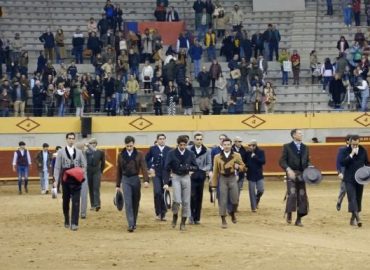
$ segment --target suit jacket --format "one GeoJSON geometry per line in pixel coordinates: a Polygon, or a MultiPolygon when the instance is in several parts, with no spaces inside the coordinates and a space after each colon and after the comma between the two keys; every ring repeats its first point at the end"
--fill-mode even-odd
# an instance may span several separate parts
{"type": "Polygon", "coordinates": [[[299,152],[298,150],[294,142],[295,141],[290,142],[292,143],[284,144],[283,148],[282,155],[279,162],[280,166],[286,171],[288,167],[295,171],[298,171],[303,172],[304,169],[311,165],[309,155],[309,150],[307,146],[305,144],[301,143],[300,150],[299,152]]]}
{"type": "Polygon", "coordinates": [[[86,151],[86,155],[87,165],[88,169],[95,169],[95,170],[99,168],[101,172],[103,172],[105,167],[105,152],[101,150],[97,149],[95,151],[91,149],[89,149],[86,151]]]}
{"type": "Polygon", "coordinates": [[[340,173],[344,173],[344,166],[341,165],[341,162],[345,156],[344,157],[347,148],[351,148],[347,146],[342,146],[344,147],[340,147],[338,150],[336,161],[336,167],[338,174],[340,173]]]}
{"type": "MultiPolygon", "coordinates": [[[[42,151],[38,152],[38,153],[36,157],[35,163],[37,164],[37,167],[40,173],[41,172],[43,171],[43,163],[44,165],[43,156],[43,151],[42,151]]],[[[47,160],[47,168],[49,169],[51,165],[52,155],[52,153],[48,151],[47,160]]]]}
{"type": "Polygon", "coordinates": [[[223,151],[215,156],[214,160],[213,169],[213,174],[212,179],[211,186],[216,187],[218,186],[218,182],[220,174],[221,175],[231,175],[229,176],[235,175],[235,170],[234,166],[235,164],[239,164],[239,172],[243,172],[245,169],[245,165],[240,154],[231,150],[229,157],[226,157],[223,151]]]}
{"type": "Polygon", "coordinates": [[[355,181],[355,177],[354,177],[356,172],[359,168],[369,164],[369,162],[367,152],[365,148],[360,145],[358,154],[353,156],[353,159],[349,156],[352,151],[352,147],[347,147],[344,152],[342,159],[340,163],[344,168],[344,174],[343,181],[346,182],[350,182],[354,183],[355,181]]]}
{"type": "Polygon", "coordinates": [[[149,150],[146,155],[145,158],[147,164],[147,168],[150,169],[154,169],[155,171],[156,176],[161,177],[162,177],[164,168],[165,161],[168,154],[171,149],[169,146],[164,146],[163,151],[161,152],[159,147],[156,145],[149,147],[149,150]]]}
{"type": "Polygon", "coordinates": [[[66,146],[58,151],[55,163],[54,170],[54,178],[57,183],[61,180],[62,173],[64,169],[68,169],[72,167],[72,166],[76,167],[80,167],[86,169],[86,159],[82,151],[78,149],[74,148],[74,153],[72,157],[69,157],[69,154],[66,146]]]}

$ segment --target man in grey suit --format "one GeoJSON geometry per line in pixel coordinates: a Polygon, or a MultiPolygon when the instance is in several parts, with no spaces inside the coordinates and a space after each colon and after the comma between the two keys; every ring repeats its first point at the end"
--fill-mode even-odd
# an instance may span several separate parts
{"type": "Polygon", "coordinates": [[[86,168],[86,160],[81,150],[77,149],[74,145],[76,136],[75,133],[66,133],[67,146],[63,148],[58,151],[55,164],[54,171],[54,175],[55,181],[53,185],[56,187],[60,181],[62,182],[63,194],[63,212],[65,220],[64,225],[67,228],[69,228],[74,231],[78,230],[78,226],[80,205],[80,201],[81,185],[82,183],[68,177],[64,177],[65,172],[69,169],[77,167],[86,168]],[[69,213],[70,203],[72,199],[72,204],[71,223],[69,213]]]}
{"type": "Polygon", "coordinates": [[[290,134],[293,139],[292,143],[284,144],[281,158],[279,164],[285,170],[287,178],[286,208],[285,212],[287,215],[287,223],[292,223],[292,212],[297,211],[297,218],[295,222],[295,226],[303,226],[301,219],[304,216],[308,214],[308,208],[309,206],[305,183],[302,178],[302,174],[305,169],[310,166],[309,151],[308,147],[302,143],[303,133],[301,129],[293,129],[290,134]]]}
{"type": "Polygon", "coordinates": [[[97,139],[93,138],[89,140],[88,150],[87,148],[86,152],[87,168],[87,173],[89,192],[90,202],[91,206],[91,210],[99,211],[101,207],[100,194],[100,190],[101,176],[104,170],[105,166],[105,152],[96,148],[97,146],[97,139]]]}

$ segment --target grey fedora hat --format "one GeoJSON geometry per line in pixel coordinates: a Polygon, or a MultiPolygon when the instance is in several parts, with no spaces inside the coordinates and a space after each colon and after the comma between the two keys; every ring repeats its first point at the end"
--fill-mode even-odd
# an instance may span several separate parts
{"type": "Polygon", "coordinates": [[[123,209],[124,203],[123,193],[119,190],[116,193],[116,194],[113,199],[113,202],[115,206],[116,206],[119,211],[121,211],[123,209]]]}
{"type": "Polygon", "coordinates": [[[370,182],[370,167],[368,166],[363,166],[356,171],[355,175],[355,179],[357,183],[362,185],[367,184],[370,182]]]}
{"type": "Polygon", "coordinates": [[[321,173],[317,168],[313,167],[307,167],[303,172],[303,173],[302,177],[305,182],[309,184],[319,184],[323,178],[321,173]]]}
{"type": "Polygon", "coordinates": [[[164,190],[164,195],[163,193],[164,201],[165,205],[167,209],[171,209],[172,201],[170,192],[168,190],[164,190]]]}

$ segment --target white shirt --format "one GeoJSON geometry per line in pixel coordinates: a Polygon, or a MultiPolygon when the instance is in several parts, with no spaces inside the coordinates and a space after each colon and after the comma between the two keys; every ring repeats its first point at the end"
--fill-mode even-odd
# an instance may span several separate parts
{"type": "Polygon", "coordinates": [[[185,151],[185,148],[182,152],[178,147],[178,151],[179,151],[181,155],[184,155],[185,151]]]}
{"type": "Polygon", "coordinates": [[[158,145],[158,149],[159,148],[162,153],[165,146],[162,146],[158,145]]]}
{"type": "Polygon", "coordinates": [[[199,154],[201,152],[202,148],[201,146],[199,147],[195,146],[196,153],[199,154]]]}
{"type": "MultiPolygon", "coordinates": [[[[13,158],[13,162],[12,165],[17,165],[17,161],[18,157],[17,151],[15,151],[14,154],[13,158]]],[[[31,160],[30,155],[28,150],[27,153],[27,160],[29,165],[31,165],[31,160]]],[[[22,156],[24,155],[24,151],[26,150],[19,149],[20,153],[21,151],[22,156]]]]}
{"type": "Polygon", "coordinates": [[[42,152],[43,156],[43,171],[48,171],[47,161],[48,159],[48,151],[44,151],[42,152]]]}
{"type": "Polygon", "coordinates": [[[73,157],[74,151],[74,146],[70,147],[71,146],[67,146],[67,150],[70,156],[73,157]]]}
{"type": "Polygon", "coordinates": [[[131,156],[133,152],[134,151],[128,151],[127,149],[127,153],[130,158],[131,156]]]}
{"type": "Polygon", "coordinates": [[[361,90],[365,90],[368,89],[368,84],[366,80],[362,80],[361,85],[356,87],[361,90]]]}
{"type": "Polygon", "coordinates": [[[224,152],[225,157],[228,158],[231,152],[232,151],[228,152],[224,152]]]}

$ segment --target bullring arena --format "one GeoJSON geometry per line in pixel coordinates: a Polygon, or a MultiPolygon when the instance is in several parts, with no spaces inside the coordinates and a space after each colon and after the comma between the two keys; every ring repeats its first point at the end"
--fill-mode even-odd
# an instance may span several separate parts
{"type": "MultiPolygon", "coordinates": [[[[197,59],[209,71],[212,63],[209,37],[200,42],[203,52],[199,60],[192,54],[183,64],[180,60],[180,51],[175,51],[180,32],[184,34],[193,48],[196,38],[203,38],[198,23],[206,27],[209,19],[195,14],[194,1],[184,0],[78,0],[0,0],[0,113],[0,159],[0,270],[35,269],[251,269],[255,270],[370,269],[370,189],[365,185],[361,210],[362,226],[351,226],[346,195],[339,212],[336,207],[340,183],[336,166],[337,153],[348,134],[359,134],[362,147],[370,152],[370,130],[369,97],[355,91],[360,76],[366,82],[368,69],[370,1],[278,0],[233,0],[213,1],[231,20],[225,21],[224,30],[216,22],[217,41],[213,48],[226,84],[212,87],[210,77],[207,86],[202,86],[193,61],[197,59]],[[135,147],[146,154],[160,132],[166,134],[168,146],[175,147],[178,135],[187,135],[192,141],[196,132],[204,133],[204,144],[211,149],[219,144],[219,134],[225,134],[233,140],[238,137],[246,148],[251,140],[256,140],[266,156],[264,168],[265,191],[256,212],[251,211],[247,180],[241,191],[236,224],[227,216],[228,228],[222,229],[217,201],[211,204],[208,177],[205,182],[200,224],[186,223],[186,231],[171,227],[172,213],[169,209],[165,221],[158,221],[154,209],[152,176],[148,188],[141,187],[141,197],[137,226],[133,233],[129,233],[124,209],[119,212],[113,202],[116,191],[117,159],[125,145],[124,138],[129,135],[136,139],[135,147]],[[65,224],[62,208],[62,193],[55,198],[41,191],[35,158],[45,142],[53,153],[56,146],[65,146],[68,132],[76,133],[76,143],[83,146],[95,137],[106,158],[101,185],[101,209],[91,212],[89,200],[86,218],[79,220],[78,230],[73,231],[71,226],[65,224]],[[303,219],[304,227],[287,224],[285,212],[286,181],[285,172],[279,165],[283,144],[291,142],[290,131],[296,127],[304,132],[303,143],[308,146],[312,163],[324,176],[319,185],[307,185],[310,212],[303,219]],[[192,84],[191,108],[181,101],[169,102],[168,84],[158,99],[154,88],[166,70],[166,76],[174,70],[173,80],[180,89],[187,76],[192,84]],[[31,157],[28,192],[18,193],[17,175],[12,169],[13,154],[22,140],[31,157]],[[335,95],[330,85],[340,58],[346,62],[341,95],[335,95]],[[137,44],[146,29],[161,40],[161,46],[150,52],[137,44]],[[178,12],[180,20],[160,21],[153,10],[162,10],[166,2],[178,12]],[[133,49],[138,55],[139,63],[123,57],[124,66],[102,66],[133,49]],[[262,48],[256,48],[259,35],[271,30],[269,25],[279,32],[279,42],[262,40],[262,48]],[[46,46],[48,29],[54,34],[64,32],[63,40],[50,49],[46,46]],[[146,89],[148,82],[144,73],[145,59],[160,72],[150,76],[152,91],[146,89]],[[227,60],[235,54],[247,59],[247,68],[240,63],[241,74],[234,78],[232,72],[239,61],[227,60]],[[136,75],[139,85],[135,93],[129,96],[126,83],[128,74],[136,75]],[[119,43],[95,24],[111,15],[107,22],[114,32],[119,43]],[[87,38],[97,31],[102,63],[87,38]],[[274,102],[266,102],[264,85],[271,83],[274,89],[274,102]],[[292,66],[294,49],[300,56],[298,81],[292,66]],[[31,85],[41,80],[42,89],[52,91],[38,96],[31,85]],[[330,79],[321,78],[327,67],[324,63],[326,58],[332,59],[330,79]],[[280,59],[270,51],[287,49],[288,58],[280,59]],[[77,81],[87,89],[74,99],[77,81]],[[113,17],[108,2],[121,8],[121,16],[116,9],[113,17]],[[343,34],[351,46],[345,50],[344,43],[337,42],[343,34]],[[108,74],[113,75],[115,91],[110,91],[108,74]],[[232,95],[236,84],[240,86],[242,97],[232,95]],[[356,5],[361,11],[348,17],[344,9],[356,11],[356,5]],[[356,43],[359,34],[364,34],[361,50],[356,43]],[[158,60],[156,53],[162,49],[169,53],[158,60]],[[241,12],[241,21],[235,20],[236,5],[241,12]],[[162,111],[160,117],[154,103],[159,100],[162,111]],[[76,39],[82,40],[80,30],[85,39],[82,46],[76,45],[76,39]],[[361,60],[353,61],[359,49],[361,60]],[[92,17],[96,30],[89,29],[92,17]],[[17,88],[20,83],[28,85],[27,89],[17,88]],[[228,51],[224,44],[231,40],[231,44],[228,51]],[[95,78],[101,74],[105,84],[95,78]],[[331,13],[326,3],[333,3],[331,13]],[[256,77],[250,76],[253,67],[256,77]]],[[[223,12],[218,11],[214,18],[224,20],[223,12]]]]}

